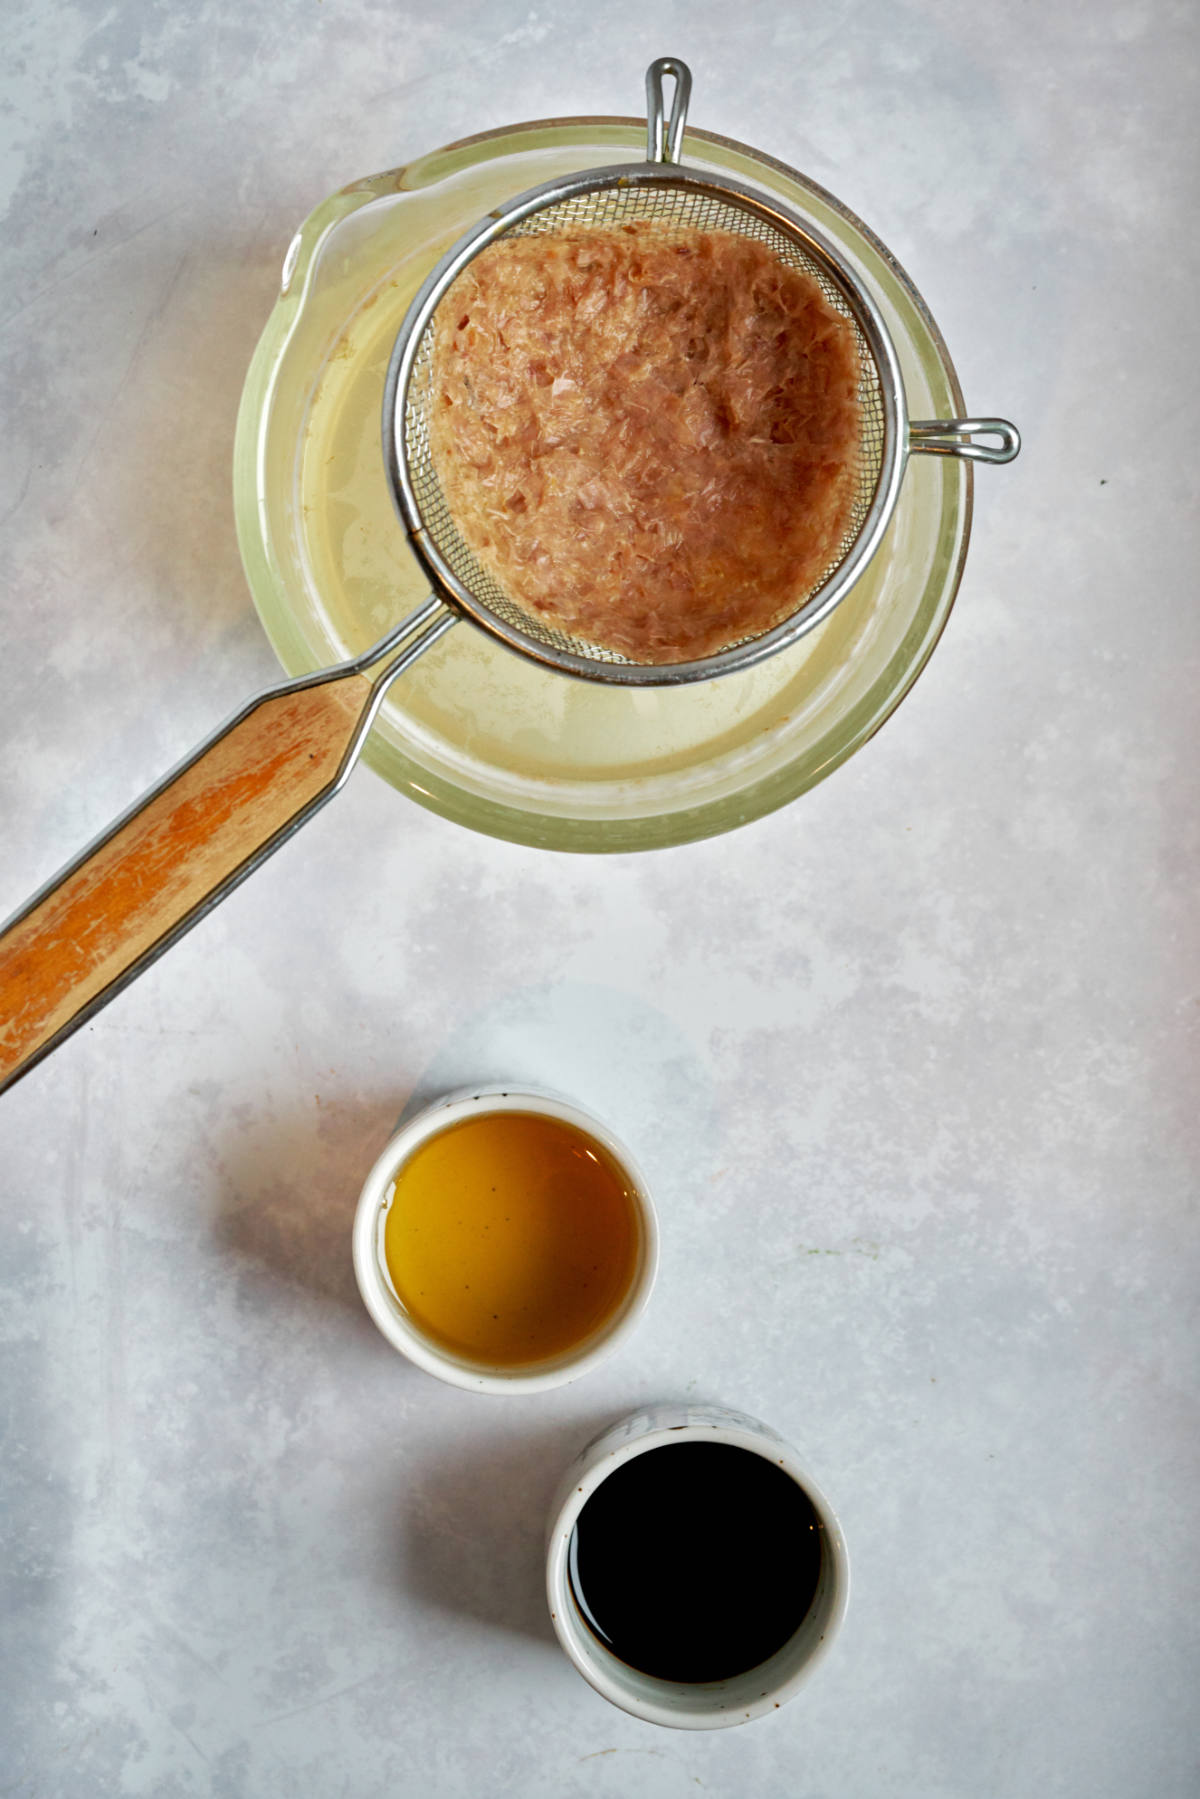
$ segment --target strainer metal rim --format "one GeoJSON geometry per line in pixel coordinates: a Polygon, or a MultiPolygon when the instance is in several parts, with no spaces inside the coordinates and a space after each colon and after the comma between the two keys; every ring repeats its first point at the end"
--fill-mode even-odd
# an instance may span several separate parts
{"type": "Polygon", "coordinates": [[[392,497],[413,549],[444,603],[514,650],[550,668],[584,679],[623,686],[669,686],[707,680],[750,667],[793,644],[824,620],[854,584],[880,544],[898,499],[909,447],[907,411],[898,355],[878,307],[831,240],[799,211],[732,177],[713,177],[685,163],[644,162],[590,169],[527,189],[465,232],[435,264],[413,299],[393,347],[384,387],[383,449],[392,497]],[[476,254],[530,215],[584,194],[636,186],[674,187],[722,201],[732,197],[741,207],[795,239],[831,279],[855,318],[877,367],[883,420],[883,445],[875,491],[853,545],[828,579],[789,617],[761,635],[715,655],[677,663],[654,664],[594,658],[556,647],[502,619],[472,593],[442,556],[427,527],[410,474],[405,444],[407,401],[425,329],[445,293],[476,254]]]}

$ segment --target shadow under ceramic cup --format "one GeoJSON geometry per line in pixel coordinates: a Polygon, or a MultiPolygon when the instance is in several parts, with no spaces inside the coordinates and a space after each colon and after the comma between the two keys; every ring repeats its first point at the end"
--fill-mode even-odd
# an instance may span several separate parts
{"type": "MultiPolygon", "coordinates": [[[[575,1380],[613,1353],[629,1336],[651,1293],[657,1269],[659,1231],[646,1182],[628,1150],[603,1123],[570,1101],[545,1089],[493,1087],[453,1092],[406,1123],[389,1142],[366,1180],[358,1204],[353,1233],[354,1269],[360,1293],[373,1322],[394,1347],[427,1372],[451,1384],[481,1392],[518,1394],[542,1391],[575,1380]],[[524,1118],[563,1128],[585,1160],[580,1166],[581,1191],[591,1164],[608,1169],[624,1222],[623,1271],[608,1305],[569,1341],[535,1358],[474,1355],[431,1328],[403,1296],[388,1255],[388,1222],[406,1170],[415,1175],[417,1155],[458,1126],[478,1130],[491,1120],[511,1126],[524,1118]]],[[[569,1278],[562,1235],[531,1244],[531,1253],[551,1264],[539,1276],[548,1298],[554,1294],[556,1255],[563,1258],[563,1282],[569,1278]]],[[[445,1228],[452,1226],[452,1194],[438,1191],[420,1222],[427,1239],[439,1231],[439,1209],[446,1204],[445,1228]]],[[[487,1256],[477,1242],[471,1246],[482,1282],[488,1279],[487,1256]]],[[[499,1231],[508,1221],[498,1217],[479,1226],[499,1231]]],[[[441,1257],[443,1264],[454,1252],[448,1243],[441,1257]]]]}
{"type": "MultiPolygon", "coordinates": [[[[640,1411],[610,1427],[584,1449],[565,1473],[551,1508],[547,1542],[547,1596],[552,1622],[562,1648],[586,1680],[609,1702],[648,1722],[677,1728],[712,1729],[744,1723],[777,1709],[791,1698],[824,1657],[842,1621],[849,1595],[849,1567],[844,1540],[833,1510],[790,1447],[766,1425],[726,1408],[663,1404],[640,1411]],[[660,1451],[665,1458],[689,1445],[719,1445],[754,1456],[759,1476],[780,1473],[794,1484],[793,1495],[817,1541],[800,1543],[783,1532],[764,1542],[757,1521],[738,1518],[738,1508],[696,1487],[675,1486],[676,1513],[656,1517],[652,1507],[641,1510],[627,1528],[629,1556],[638,1554],[637,1536],[648,1535],[654,1548],[646,1568],[644,1609],[661,1641],[661,1609],[671,1604],[672,1575],[677,1572],[700,1593],[721,1562],[742,1578],[741,1561],[770,1569],[782,1594],[798,1561],[811,1562],[811,1581],[793,1588],[794,1601],[783,1597],[784,1639],[769,1655],[718,1679],[666,1678],[632,1664],[601,1639],[589,1589],[576,1590],[582,1514],[616,1475],[626,1478],[635,1459],[660,1451]],[[684,1508],[700,1510],[702,1549],[693,1557],[683,1530],[684,1508]],[[663,1565],[677,1557],[687,1562],[680,1570],[663,1565]]],[[[713,1647],[720,1656],[723,1617],[713,1647]]],[[[683,1647],[692,1656],[697,1643],[688,1640],[683,1647]]]]}

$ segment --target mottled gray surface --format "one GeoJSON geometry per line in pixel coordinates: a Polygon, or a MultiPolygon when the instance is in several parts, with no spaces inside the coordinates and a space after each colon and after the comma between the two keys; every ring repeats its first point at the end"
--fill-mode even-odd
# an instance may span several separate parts
{"type": "Polygon", "coordinates": [[[8,1],[0,82],[0,509],[2,908],[6,910],[273,669],[235,550],[228,477],[238,391],[295,224],[331,187],[483,126],[554,112],[632,112],[650,55],[682,53],[697,73],[696,122],[760,144],[834,188],[878,229],[919,281],[950,342],[971,406],[1010,413],[1027,432],[1021,462],[978,480],[976,533],[959,607],[926,676],[882,736],[813,795],[728,839],[642,858],[570,859],[480,839],[413,808],[368,773],[216,916],[0,1105],[3,1376],[0,1792],[42,1799],[180,1795],[723,1799],[1092,1799],[1195,1794],[1197,1655],[1196,594],[1196,9],[1186,0],[892,5],[386,4],[371,0],[8,1]],[[588,1690],[554,1647],[539,1595],[542,1510],[563,1462],[595,1426],[646,1397],[702,1393],[761,1414],[794,1440],[842,1512],[855,1577],[839,1652],[792,1707],[749,1729],[688,1738],[625,1719],[588,1690]],[[653,1175],[663,1224],[662,1286],[634,1344],[599,1376],[536,1400],[500,1402],[441,1388],[387,1350],[356,1302],[348,1230],[357,1186],[405,1106],[489,1074],[550,1080],[611,1118],[653,1175]]]}

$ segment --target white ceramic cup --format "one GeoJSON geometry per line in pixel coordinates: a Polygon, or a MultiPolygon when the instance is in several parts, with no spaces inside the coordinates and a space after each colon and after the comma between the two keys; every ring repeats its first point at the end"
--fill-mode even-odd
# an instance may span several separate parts
{"type": "Polygon", "coordinates": [[[612,1426],[586,1446],[565,1473],[551,1509],[547,1543],[547,1595],[552,1621],[561,1646],[584,1678],[605,1698],[634,1716],[659,1725],[692,1729],[720,1728],[739,1724],[772,1712],[789,1700],[825,1656],[844,1615],[849,1595],[849,1566],[843,1537],[834,1512],[789,1445],[765,1424],[722,1407],[663,1404],[634,1413],[612,1426]],[[784,1468],[812,1502],[822,1533],[822,1555],[816,1590],[809,1607],[787,1643],[760,1666],[722,1681],[699,1684],[678,1683],[651,1677],[626,1664],[604,1646],[585,1621],[572,1591],[569,1570],[570,1546],[575,1524],[589,1498],[616,1468],[648,1450],[695,1441],[724,1443],[749,1450],[784,1468]]]}
{"type": "Polygon", "coordinates": [[[394,1347],[427,1372],[453,1385],[486,1393],[529,1394],[574,1381],[615,1351],[631,1332],[650,1295],[658,1266],[658,1228],[647,1185],[630,1152],[602,1122],[563,1097],[541,1089],[489,1087],[454,1091],[409,1121],[389,1142],[369,1174],[359,1198],[353,1233],[353,1261],[360,1294],[376,1326],[394,1347]],[[459,1356],[432,1340],[415,1325],[392,1286],[384,1254],[384,1226],[398,1171],[420,1145],[451,1125],[484,1113],[537,1113],[569,1124],[597,1141],[625,1173],[637,1207],[639,1244],[637,1265],[624,1299],[590,1336],[553,1358],[516,1368],[497,1366],[459,1356]]]}

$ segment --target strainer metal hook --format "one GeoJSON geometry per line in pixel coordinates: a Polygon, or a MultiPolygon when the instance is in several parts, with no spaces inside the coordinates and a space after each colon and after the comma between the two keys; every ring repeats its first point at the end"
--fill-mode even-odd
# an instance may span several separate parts
{"type": "Polygon", "coordinates": [[[651,63],[646,73],[647,125],[647,163],[678,163],[681,158],[682,144],[691,92],[692,78],[689,66],[676,58],[662,57],[651,63]],[[675,87],[670,114],[664,123],[665,106],[664,81],[668,76],[674,79],[675,87]]]}

